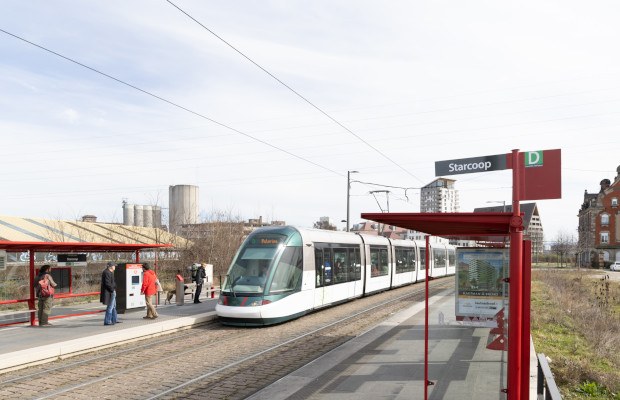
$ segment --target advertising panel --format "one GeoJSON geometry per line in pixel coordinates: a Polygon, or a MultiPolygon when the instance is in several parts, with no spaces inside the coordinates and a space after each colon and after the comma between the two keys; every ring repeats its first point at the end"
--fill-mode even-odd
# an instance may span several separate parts
{"type": "Polygon", "coordinates": [[[456,252],[457,262],[456,285],[457,292],[456,301],[456,317],[478,317],[482,319],[493,318],[508,302],[508,285],[504,282],[509,270],[509,249],[473,248],[458,248],[456,252]]]}

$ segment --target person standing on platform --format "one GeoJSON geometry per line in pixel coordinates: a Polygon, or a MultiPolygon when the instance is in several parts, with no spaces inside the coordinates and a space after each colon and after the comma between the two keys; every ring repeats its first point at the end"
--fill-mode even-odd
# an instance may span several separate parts
{"type": "Polygon", "coordinates": [[[194,299],[194,303],[200,303],[202,302],[198,299],[201,293],[203,284],[206,277],[206,272],[204,266],[204,264],[200,264],[200,265],[196,273],[196,290],[194,299]]]}
{"type": "Polygon", "coordinates": [[[158,314],[152,302],[152,296],[157,293],[157,287],[156,282],[158,278],[153,270],[151,270],[149,263],[144,263],[142,267],[143,271],[143,281],[141,290],[141,294],[144,294],[147,310],[147,314],[143,319],[154,319],[158,318],[158,314]]]}
{"type": "Polygon", "coordinates": [[[102,273],[100,293],[100,302],[107,306],[104,319],[104,325],[113,325],[122,322],[118,321],[116,305],[116,285],[114,275],[116,264],[112,262],[108,262],[106,268],[102,273]]]}
{"type": "Polygon", "coordinates": [[[53,290],[57,285],[50,274],[51,269],[51,265],[43,265],[40,270],[38,275],[35,279],[34,284],[35,290],[35,294],[38,299],[38,310],[37,315],[39,323],[39,326],[51,326],[52,324],[48,322],[49,315],[50,315],[53,303],[53,290]],[[49,293],[42,293],[41,285],[39,284],[42,280],[46,282],[47,287],[46,291],[49,293]]]}

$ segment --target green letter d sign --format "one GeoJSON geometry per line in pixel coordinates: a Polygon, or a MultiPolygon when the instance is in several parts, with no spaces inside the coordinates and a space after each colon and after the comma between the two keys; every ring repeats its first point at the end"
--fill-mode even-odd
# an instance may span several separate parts
{"type": "Polygon", "coordinates": [[[524,153],[525,157],[525,167],[533,167],[542,166],[543,164],[543,151],[533,151],[531,152],[526,152],[524,153]]]}

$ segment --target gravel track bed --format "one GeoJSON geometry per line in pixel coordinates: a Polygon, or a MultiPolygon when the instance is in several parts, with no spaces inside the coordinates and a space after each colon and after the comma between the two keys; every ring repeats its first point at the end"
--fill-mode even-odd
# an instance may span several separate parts
{"type": "MultiPolygon", "coordinates": [[[[395,313],[424,299],[424,283],[381,293],[322,310],[283,324],[264,328],[241,328],[224,326],[218,323],[212,323],[160,337],[125,344],[51,363],[5,374],[0,377],[0,399],[33,399],[38,398],[73,399],[114,398],[137,399],[157,398],[174,399],[243,399],[369,329],[395,313]],[[391,302],[379,307],[371,308],[385,302],[391,302]]],[[[454,285],[454,277],[436,279],[429,283],[431,295],[454,285]]]]}

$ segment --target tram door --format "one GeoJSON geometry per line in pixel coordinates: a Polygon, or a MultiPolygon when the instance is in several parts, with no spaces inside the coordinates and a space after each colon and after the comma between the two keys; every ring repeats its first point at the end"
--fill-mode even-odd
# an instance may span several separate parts
{"type": "Polygon", "coordinates": [[[315,270],[315,276],[316,282],[314,300],[314,307],[319,308],[323,306],[326,300],[325,295],[326,286],[327,287],[331,286],[333,279],[333,269],[331,257],[331,249],[323,247],[319,247],[315,244],[315,270]]]}

